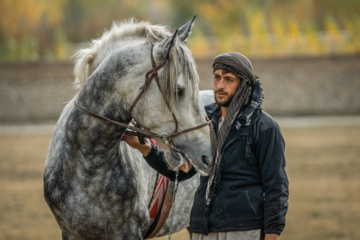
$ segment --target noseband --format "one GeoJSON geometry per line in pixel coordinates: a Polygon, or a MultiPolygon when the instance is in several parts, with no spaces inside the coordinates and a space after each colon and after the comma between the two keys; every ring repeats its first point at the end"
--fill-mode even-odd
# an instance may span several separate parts
{"type": "MultiPolygon", "coordinates": [[[[168,134],[160,134],[141,128],[137,126],[130,126],[130,125],[115,121],[85,109],[77,104],[76,101],[74,104],[77,109],[82,112],[90,116],[107,121],[122,127],[126,128],[128,132],[125,134],[133,135],[134,131],[137,134],[142,144],[144,144],[143,140],[144,136],[150,138],[159,138],[173,150],[176,152],[187,155],[179,149],[175,147],[172,142],[172,138],[181,134],[196,130],[209,125],[211,136],[211,145],[213,152],[213,156],[215,156],[214,149],[216,150],[216,142],[215,135],[213,129],[211,120],[207,117],[205,118],[206,122],[197,126],[183,130],[179,130],[178,126],[178,122],[169,105],[167,101],[165,101],[172,115],[175,123],[175,129],[172,133],[168,134]]],[[[165,100],[163,93],[160,86],[158,75],[158,70],[162,68],[166,63],[166,62],[157,67],[153,55],[153,44],[151,47],[151,55],[152,69],[148,71],[145,75],[145,81],[144,85],[139,89],[142,89],[131,105],[129,109],[130,116],[133,110],[133,109],[146,90],[149,88],[151,81],[155,78],[158,87],[164,99],[165,100]]]]}

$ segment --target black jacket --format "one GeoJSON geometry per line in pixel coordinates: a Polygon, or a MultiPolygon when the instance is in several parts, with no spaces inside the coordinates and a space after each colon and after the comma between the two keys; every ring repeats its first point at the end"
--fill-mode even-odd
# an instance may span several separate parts
{"type": "MultiPolygon", "coordinates": [[[[272,117],[258,108],[253,114],[251,124],[247,126],[236,127],[240,125],[234,123],[222,150],[222,161],[221,188],[211,203],[210,207],[206,211],[205,196],[208,177],[201,177],[199,186],[195,195],[194,203],[191,214],[190,225],[192,232],[207,234],[209,232],[239,231],[257,229],[263,229],[264,233],[281,233],[285,225],[285,217],[288,207],[288,181],[285,169],[285,158],[284,154],[285,144],[279,127],[272,117]]],[[[175,177],[174,172],[167,170],[163,160],[162,151],[153,148],[149,155],[145,158],[150,165],[162,174],[174,181],[175,177]]],[[[214,126],[214,130],[218,129],[220,107],[214,104],[204,107],[214,126]]],[[[187,175],[180,171],[179,180],[184,180],[194,175],[197,172],[193,168],[187,175]]]]}

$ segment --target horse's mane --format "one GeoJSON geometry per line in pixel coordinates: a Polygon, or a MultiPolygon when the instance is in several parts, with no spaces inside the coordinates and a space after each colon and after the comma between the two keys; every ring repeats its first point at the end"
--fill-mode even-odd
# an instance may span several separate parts
{"type": "MultiPolygon", "coordinates": [[[[152,45],[172,35],[168,28],[164,26],[151,24],[150,22],[144,21],[137,21],[132,18],[123,22],[113,23],[110,31],[105,31],[101,37],[91,41],[90,46],[87,48],[79,50],[73,57],[75,61],[74,73],[75,77],[74,84],[75,88],[81,88],[84,84],[86,80],[96,68],[99,63],[102,59],[96,59],[101,57],[101,52],[106,50],[107,47],[112,44],[128,38],[144,38],[152,45]]],[[[191,53],[186,44],[178,43],[181,41],[176,41],[170,54],[170,61],[165,66],[164,71],[167,79],[167,83],[164,87],[166,101],[171,105],[173,105],[177,97],[176,92],[177,83],[176,82],[178,75],[182,72],[184,73],[184,77],[190,81],[184,81],[191,87],[197,86],[199,79],[196,68],[196,65],[191,53]]]]}

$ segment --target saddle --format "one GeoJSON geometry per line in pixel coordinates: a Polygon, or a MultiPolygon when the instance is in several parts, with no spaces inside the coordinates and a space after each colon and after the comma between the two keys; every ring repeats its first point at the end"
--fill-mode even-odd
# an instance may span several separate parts
{"type": "MultiPolygon", "coordinates": [[[[149,223],[148,229],[143,239],[148,239],[154,237],[158,233],[165,223],[169,215],[170,211],[172,207],[173,198],[175,183],[159,173],[157,173],[157,179],[152,199],[149,205],[150,225],[149,223]]],[[[156,142],[151,138],[151,143],[156,146],[156,142]]]]}

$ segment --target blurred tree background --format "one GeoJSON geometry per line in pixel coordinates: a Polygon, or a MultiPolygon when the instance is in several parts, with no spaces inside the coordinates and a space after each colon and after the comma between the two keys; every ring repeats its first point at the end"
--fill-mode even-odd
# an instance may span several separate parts
{"type": "Polygon", "coordinates": [[[194,15],[198,16],[189,43],[196,58],[205,58],[223,51],[239,51],[251,57],[325,56],[338,54],[343,55],[351,55],[360,53],[359,27],[360,23],[360,0],[207,0],[133,0],[129,1],[119,0],[0,0],[0,61],[68,61],[75,50],[103,33],[103,31],[110,28],[113,21],[122,21],[132,17],[141,20],[147,20],[153,23],[168,25],[174,29],[181,26],[194,15]]]}

